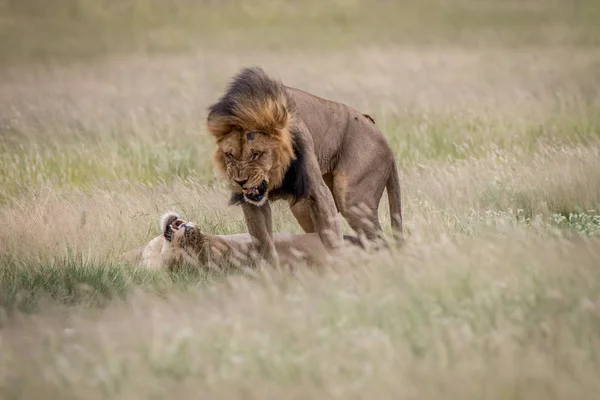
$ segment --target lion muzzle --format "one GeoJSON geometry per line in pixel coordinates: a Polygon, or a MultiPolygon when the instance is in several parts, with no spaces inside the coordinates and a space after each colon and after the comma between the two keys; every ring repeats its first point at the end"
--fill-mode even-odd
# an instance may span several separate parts
{"type": "Polygon", "coordinates": [[[266,194],[267,188],[267,183],[264,179],[258,186],[251,187],[242,189],[242,192],[245,198],[251,202],[260,202],[266,194]]]}

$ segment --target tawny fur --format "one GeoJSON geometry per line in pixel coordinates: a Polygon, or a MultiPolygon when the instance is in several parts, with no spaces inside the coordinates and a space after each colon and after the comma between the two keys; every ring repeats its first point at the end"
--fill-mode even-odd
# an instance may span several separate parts
{"type": "MultiPolygon", "coordinates": [[[[125,261],[150,269],[158,269],[175,270],[184,266],[190,266],[198,268],[217,267],[229,264],[251,266],[256,260],[256,246],[249,234],[217,235],[203,233],[197,224],[180,220],[177,214],[170,212],[162,216],[160,224],[162,229],[162,234],[154,238],[145,246],[129,251],[123,255],[125,261]],[[178,226],[174,226],[175,220],[183,223],[178,226]]],[[[301,263],[313,266],[324,265],[327,260],[327,253],[317,234],[275,234],[275,245],[281,257],[281,267],[291,267],[301,263]]],[[[348,245],[358,249],[362,247],[358,237],[346,236],[345,240],[348,245]]]]}
{"type": "Polygon", "coordinates": [[[317,232],[327,250],[335,250],[342,242],[341,226],[337,218],[338,210],[354,230],[370,239],[382,238],[382,230],[378,219],[377,210],[383,191],[387,188],[392,227],[398,239],[402,237],[402,221],[400,187],[394,156],[373,118],[346,105],[327,100],[287,86],[271,78],[261,68],[249,68],[243,70],[235,77],[220,100],[211,106],[207,120],[208,131],[215,137],[217,145],[214,154],[215,167],[231,182],[233,195],[232,201],[242,203],[249,233],[258,239],[262,255],[272,262],[277,262],[272,234],[269,202],[281,199],[289,201],[295,217],[307,233],[317,232]],[[267,190],[260,202],[241,194],[255,189],[261,181],[267,182],[267,190]],[[252,138],[253,132],[260,132],[259,141],[252,138]]]}

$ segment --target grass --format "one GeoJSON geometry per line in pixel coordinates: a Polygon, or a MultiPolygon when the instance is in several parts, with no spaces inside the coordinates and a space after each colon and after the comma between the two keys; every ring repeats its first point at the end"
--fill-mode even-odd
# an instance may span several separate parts
{"type": "Polygon", "coordinates": [[[400,392],[435,398],[446,395],[474,398],[526,398],[543,394],[555,399],[570,396],[586,398],[597,386],[599,316],[597,310],[597,243],[582,240],[565,247],[565,241],[533,239],[527,230],[517,229],[508,237],[492,242],[485,236],[456,247],[447,243],[409,249],[400,259],[378,260],[376,269],[351,263],[320,278],[302,273],[295,281],[258,283],[241,278],[184,296],[173,293],[165,300],[148,293],[137,293],[129,299],[127,307],[113,305],[98,312],[69,312],[66,316],[47,311],[35,318],[17,319],[4,328],[3,365],[3,387],[14,396],[28,398],[42,393],[53,398],[89,398],[178,395],[187,397],[199,393],[222,397],[338,396],[365,397],[374,392],[383,397],[394,397],[400,392]]]}
{"type": "MultiPolygon", "coordinates": [[[[0,202],[18,193],[23,187],[37,187],[41,182],[56,188],[66,187],[84,188],[99,182],[137,181],[147,184],[211,175],[210,148],[198,146],[198,132],[178,132],[160,138],[160,131],[155,134],[100,137],[75,131],[72,135],[78,140],[46,142],[42,139],[33,141],[26,146],[10,143],[19,141],[7,135],[0,143],[4,150],[0,159],[0,182],[3,188],[0,192],[0,202]]],[[[583,112],[580,119],[573,120],[571,116],[554,116],[543,122],[515,121],[476,116],[458,117],[444,114],[434,114],[384,115],[380,120],[398,159],[398,165],[402,168],[412,168],[422,162],[462,160],[485,157],[492,148],[498,151],[509,151],[517,147],[523,156],[534,154],[546,146],[575,146],[596,143],[600,138],[600,120],[591,110],[583,112]]]]}
{"type": "MultiPolygon", "coordinates": [[[[74,1],[0,1],[0,255],[0,398],[196,398],[428,398],[596,398],[600,368],[600,157],[598,9],[595,1],[546,1],[312,2],[262,1],[251,7],[235,2],[74,1]],[[203,125],[207,106],[221,93],[227,80],[242,66],[258,64],[288,84],[348,104],[375,117],[396,156],[401,178],[407,244],[401,251],[339,258],[321,273],[301,269],[293,276],[267,271],[144,271],[121,260],[120,253],[145,243],[158,234],[158,217],[173,209],[212,233],[238,233],[246,230],[240,208],[227,206],[227,189],[215,178],[210,159],[212,147],[203,125]]],[[[274,204],[274,229],[283,232],[301,232],[284,204],[274,204]]],[[[383,226],[390,233],[386,199],[379,208],[383,226]]]]}

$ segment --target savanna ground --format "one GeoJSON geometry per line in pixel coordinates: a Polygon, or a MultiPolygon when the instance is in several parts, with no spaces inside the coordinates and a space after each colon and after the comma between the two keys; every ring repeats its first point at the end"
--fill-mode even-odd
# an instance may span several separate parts
{"type": "MultiPolygon", "coordinates": [[[[0,2],[0,397],[4,399],[295,398],[593,399],[600,390],[600,22],[600,3],[594,0],[310,1],[262,0],[251,5],[233,1],[149,0],[5,0],[0,2]],[[241,272],[233,274],[149,272],[121,262],[118,254],[157,236],[160,213],[174,209],[214,234],[245,231],[240,209],[228,207],[226,189],[215,177],[210,162],[211,141],[203,127],[207,106],[218,97],[230,76],[247,65],[260,65],[287,84],[348,104],[374,116],[396,154],[401,177],[407,244],[401,251],[341,260],[322,274],[301,270],[294,276],[241,272]]],[[[282,204],[275,206],[276,231],[301,232],[282,204]]],[[[383,224],[390,233],[386,199],[379,208],[383,224]]]]}

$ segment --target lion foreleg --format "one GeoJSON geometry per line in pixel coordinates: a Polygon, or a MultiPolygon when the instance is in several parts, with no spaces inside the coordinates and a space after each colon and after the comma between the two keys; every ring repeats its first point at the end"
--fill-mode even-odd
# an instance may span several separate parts
{"type": "Polygon", "coordinates": [[[316,157],[311,136],[304,124],[298,124],[297,128],[301,133],[305,141],[306,151],[306,175],[311,192],[308,199],[308,206],[310,210],[310,214],[314,227],[326,249],[330,251],[336,251],[343,246],[343,239],[341,222],[338,217],[337,207],[332,193],[322,175],[319,163],[316,157]]]}
{"type": "Polygon", "coordinates": [[[275,267],[279,267],[279,262],[274,243],[273,238],[271,210],[268,200],[263,205],[259,206],[247,203],[241,204],[249,234],[258,241],[257,250],[260,256],[268,263],[275,267]]]}
{"type": "MultiPolygon", "coordinates": [[[[339,219],[336,205],[332,194],[325,182],[321,179],[316,179],[316,182],[311,182],[312,192],[309,201],[310,214],[315,228],[322,242],[327,249],[331,251],[337,251],[343,244],[343,239],[341,223],[339,219]]],[[[315,175],[321,178],[320,174],[315,175]]]]}

